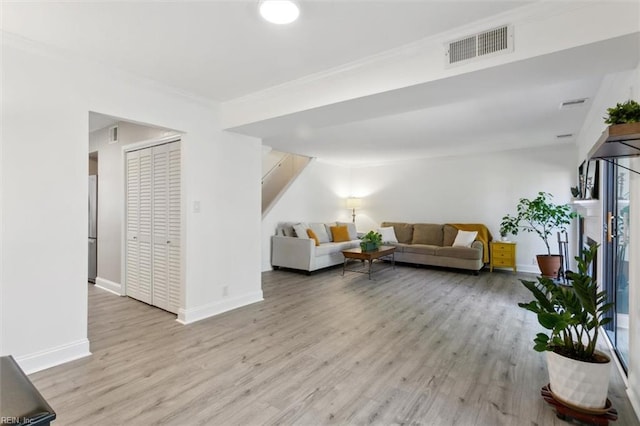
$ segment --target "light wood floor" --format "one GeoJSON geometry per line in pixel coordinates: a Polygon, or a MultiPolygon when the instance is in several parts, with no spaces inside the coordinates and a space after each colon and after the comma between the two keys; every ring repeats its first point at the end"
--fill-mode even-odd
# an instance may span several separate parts
{"type": "MultiPolygon", "coordinates": [[[[530,298],[511,272],[483,272],[479,275],[401,266],[384,271],[369,281],[365,275],[351,273],[342,278],[338,268],[308,276],[280,270],[263,274],[265,301],[187,326],[178,325],[173,315],[126,298],[118,297],[89,286],[89,335],[93,356],[31,375],[33,381],[58,414],[57,426],[73,424],[104,425],[138,425],[381,424],[464,425],[565,425],[541,399],[540,389],[548,379],[543,355],[533,351],[531,341],[538,329],[535,317],[515,305],[530,298]]],[[[609,398],[621,414],[616,426],[638,425],[617,372],[613,369],[609,398]]]]}

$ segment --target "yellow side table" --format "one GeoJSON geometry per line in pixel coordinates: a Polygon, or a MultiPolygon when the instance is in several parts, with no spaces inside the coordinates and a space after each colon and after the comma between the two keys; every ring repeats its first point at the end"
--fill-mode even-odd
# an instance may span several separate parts
{"type": "Polygon", "coordinates": [[[490,271],[492,272],[494,267],[497,268],[512,268],[514,272],[517,272],[516,263],[516,242],[496,241],[491,241],[490,260],[490,271]]]}

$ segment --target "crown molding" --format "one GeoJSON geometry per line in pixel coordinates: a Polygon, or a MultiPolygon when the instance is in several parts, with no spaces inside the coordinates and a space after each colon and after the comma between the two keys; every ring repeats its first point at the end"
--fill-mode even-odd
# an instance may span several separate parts
{"type": "Polygon", "coordinates": [[[138,86],[143,86],[153,90],[162,92],[170,96],[174,96],[193,103],[218,111],[220,106],[220,102],[216,100],[200,96],[195,94],[138,74],[127,71],[109,64],[96,58],[92,58],[64,49],[44,43],[32,40],[16,34],[0,29],[0,38],[3,46],[8,46],[37,55],[55,60],[63,61],[85,66],[97,67],[101,70],[113,74],[122,80],[138,86]]]}

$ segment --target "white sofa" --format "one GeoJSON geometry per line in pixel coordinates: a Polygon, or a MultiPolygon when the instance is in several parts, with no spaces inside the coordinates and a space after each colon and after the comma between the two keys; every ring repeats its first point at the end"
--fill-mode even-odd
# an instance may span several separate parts
{"type": "Polygon", "coordinates": [[[324,226],[328,235],[328,240],[318,235],[322,242],[317,247],[315,241],[306,235],[298,236],[293,228],[297,223],[280,223],[276,230],[276,235],[272,235],[271,262],[273,269],[287,268],[305,271],[309,273],[316,270],[344,263],[344,257],[340,251],[350,248],[358,247],[360,242],[353,224],[336,222],[323,224],[317,223],[307,224],[316,229],[324,226]],[[350,241],[338,242],[333,242],[329,227],[338,225],[347,226],[349,230],[350,241]]]}

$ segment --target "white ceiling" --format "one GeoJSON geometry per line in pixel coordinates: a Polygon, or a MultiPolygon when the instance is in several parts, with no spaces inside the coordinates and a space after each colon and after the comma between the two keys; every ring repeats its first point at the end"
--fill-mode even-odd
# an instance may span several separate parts
{"type": "MultiPolygon", "coordinates": [[[[257,14],[257,1],[182,1],[169,2],[129,1],[115,2],[7,2],[2,2],[2,30],[81,55],[203,98],[226,101],[312,74],[321,72],[531,3],[516,1],[410,1],[318,0],[301,2],[301,18],[290,26],[277,26],[264,22],[257,14]]],[[[553,55],[454,78],[344,105],[336,104],[300,115],[245,126],[238,131],[264,138],[264,143],[280,150],[295,152],[345,164],[360,164],[416,157],[445,155],[573,142],[555,140],[555,134],[578,132],[588,108],[560,111],[557,107],[562,100],[594,96],[605,73],[637,66],[639,53],[626,50],[638,43],[637,38],[621,40],[625,52],[606,61],[586,65],[575,58],[598,58],[619,51],[611,44],[587,47],[584,51],[553,55]],[[379,112],[358,115],[358,110],[379,112]]]]}
{"type": "Polygon", "coordinates": [[[302,2],[300,18],[293,24],[282,26],[267,23],[257,13],[258,0],[184,1],[156,1],[64,1],[3,1],[2,29],[34,40],[73,51],[200,96],[221,101],[234,98],[402,45],[530,2],[512,1],[487,1],[319,0],[302,2]]]}

